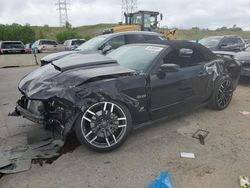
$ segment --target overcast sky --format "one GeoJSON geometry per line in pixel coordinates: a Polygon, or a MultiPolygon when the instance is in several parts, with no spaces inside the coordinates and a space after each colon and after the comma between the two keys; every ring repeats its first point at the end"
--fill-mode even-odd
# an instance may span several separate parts
{"type": "MultiPolygon", "coordinates": [[[[171,27],[176,26],[174,27],[190,28],[196,26],[203,28],[215,28],[224,26],[231,27],[235,24],[245,29],[250,30],[250,0],[138,0],[138,9],[160,11],[164,16],[161,24],[171,27]]],[[[29,23],[32,25],[43,25],[47,24],[51,26],[59,26],[59,17],[56,8],[56,0],[0,0],[0,24],[10,24],[14,22],[22,24],[29,23]]],[[[121,18],[121,0],[69,0],[70,4],[68,14],[70,23],[74,26],[88,25],[100,23],[118,23],[121,18]]]]}

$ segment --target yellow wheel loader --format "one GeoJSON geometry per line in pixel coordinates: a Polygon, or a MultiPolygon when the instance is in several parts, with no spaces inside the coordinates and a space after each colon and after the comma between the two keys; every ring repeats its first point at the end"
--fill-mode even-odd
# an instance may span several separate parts
{"type": "Polygon", "coordinates": [[[150,11],[137,11],[139,12],[129,13],[124,13],[125,19],[125,24],[121,24],[110,29],[103,30],[103,34],[130,31],[150,31],[162,33],[167,39],[172,40],[176,40],[178,37],[178,30],[176,29],[168,30],[170,29],[159,28],[159,24],[158,17],[159,15],[161,21],[163,17],[163,15],[158,12],[150,11]]]}

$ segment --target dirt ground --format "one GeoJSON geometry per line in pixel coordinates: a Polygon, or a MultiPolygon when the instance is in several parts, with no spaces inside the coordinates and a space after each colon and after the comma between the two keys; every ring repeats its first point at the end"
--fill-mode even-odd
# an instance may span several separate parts
{"type": "MultiPolygon", "coordinates": [[[[82,146],[76,147],[72,152],[68,152],[64,154],[51,164],[44,164],[41,166],[38,164],[32,164],[32,168],[28,171],[21,173],[3,176],[0,180],[0,188],[7,188],[78,188],[138,188],[145,187],[159,175],[163,170],[168,170],[172,178],[173,182],[175,188],[235,188],[239,187],[239,176],[242,175],[250,176],[250,115],[242,115],[238,111],[250,111],[250,80],[244,80],[239,85],[235,93],[232,101],[229,107],[223,111],[215,111],[205,108],[200,109],[177,118],[143,128],[134,132],[123,146],[114,152],[102,154],[93,152],[82,146]],[[204,129],[210,132],[208,136],[205,140],[205,145],[201,145],[198,140],[192,138],[192,134],[198,129],[204,129]],[[193,152],[196,158],[192,159],[180,158],[180,152],[193,152]]],[[[19,144],[23,142],[23,137],[26,133],[35,129],[39,130],[39,126],[21,118],[7,117],[8,112],[14,109],[15,102],[20,95],[16,87],[18,82],[23,75],[34,69],[34,67],[29,67],[25,68],[0,69],[0,130],[3,138],[9,135],[9,137],[0,139],[0,146],[8,142],[19,144]]]]}

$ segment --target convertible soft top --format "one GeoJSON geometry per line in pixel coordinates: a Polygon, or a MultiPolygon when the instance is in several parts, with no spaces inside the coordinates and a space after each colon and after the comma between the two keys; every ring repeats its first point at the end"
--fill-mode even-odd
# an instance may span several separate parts
{"type": "Polygon", "coordinates": [[[212,60],[216,58],[216,55],[210,50],[204,46],[198,43],[186,41],[187,40],[163,40],[165,41],[161,41],[160,44],[167,45],[171,47],[172,49],[189,48],[195,49],[199,50],[208,61],[212,60]]]}

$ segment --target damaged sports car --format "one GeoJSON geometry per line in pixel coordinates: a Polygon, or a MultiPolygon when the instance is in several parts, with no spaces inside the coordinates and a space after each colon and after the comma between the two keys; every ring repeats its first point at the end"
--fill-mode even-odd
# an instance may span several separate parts
{"type": "Polygon", "coordinates": [[[184,41],[165,41],[160,44],[134,44],[122,46],[106,56],[99,54],[74,54],[53,62],[34,71],[23,78],[19,84],[19,89],[22,94],[21,99],[17,101],[16,113],[34,122],[42,124],[60,134],[63,140],[71,130],[75,132],[79,141],[91,149],[98,151],[112,151],[124,143],[132,129],[138,128],[164,118],[171,117],[191,109],[206,105],[218,110],[223,110],[229,105],[238,82],[241,65],[235,60],[228,58],[218,57],[202,45],[184,41]]]}

